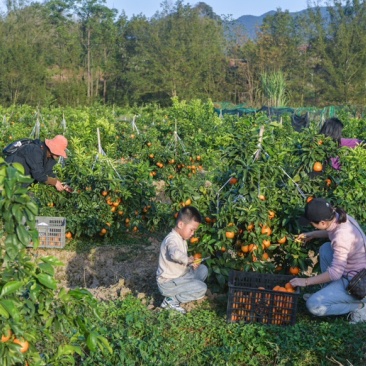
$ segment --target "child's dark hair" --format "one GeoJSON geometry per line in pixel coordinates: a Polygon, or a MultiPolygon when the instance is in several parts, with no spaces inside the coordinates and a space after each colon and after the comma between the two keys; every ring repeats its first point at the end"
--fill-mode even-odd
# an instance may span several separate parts
{"type": "Polygon", "coordinates": [[[200,213],[195,207],[191,206],[186,206],[179,211],[177,219],[177,222],[182,221],[186,223],[190,222],[191,221],[197,221],[195,222],[201,223],[202,221],[202,217],[200,213]]]}
{"type": "Polygon", "coordinates": [[[320,130],[320,134],[322,134],[326,136],[327,137],[331,137],[334,141],[338,143],[338,145],[340,144],[342,135],[342,131],[344,127],[343,123],[338,119],[338,118],[334,117],[325,121],[323,125],[320,130]]]}

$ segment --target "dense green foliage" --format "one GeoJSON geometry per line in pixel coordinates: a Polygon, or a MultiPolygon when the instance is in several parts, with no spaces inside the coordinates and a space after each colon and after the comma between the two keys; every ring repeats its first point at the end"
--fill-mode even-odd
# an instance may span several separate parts
{"type": "Polygon", "coordinates": [[[174,3],[163,1],[160,9],[150,20],[141,14],[128,19],[125,15],[107,7],[104,0],[70,1],[51,0],[43,4],[7,1],[7,10],[0,18],[0,103],[7,106],[16,103],[45,106],[90,105],[97,100],[109,104],[130,105],[152,102],[165,106],[170,104],[173,96],[188,100],[208,97],[215,101],[228,101],[253,107],[277,103],[293,106],[364,105],[366,70],[365,46],[366,2],[357,0],[333,0],[325,18],[320,7],[311,7],[308,12],[300,17],[294,17],[287,11],[279,11],[266,17],[254,41],[247,38],[245,29],[239,29],[228,20],[214,14],[211,7],[202,2],[192,7],[179,0],[174,3]],[[272,73],[283,76],[280,98],[269,97],[262,83],[264,74],[268,78],[272,73]]]}
{"type": "MultiPolygon", "coordinates": [[[[227,276],[230,269],[289,274],[290,266],[300,270],[304,276],[309,264],[308,249],[317,250],[319,241],[302,246],[294,240],[294,235],[307,228],[299,224],[305,201],[312,196],[326,197],[352,214],[364,225],[366,199],[364,193],[366,150],[361,146],[354,149],[338,149],[333,141],[318,134],[320,120],[313,118],[309,128],[299,133],[292,129],[290,115],[278,121],[261,114],[250,116],[217,116],[210,101],[193,100],[188,102],[172,98],[172,107],[164,108],[153,105],[129,109],[106,107],[97,104],[86,108],[33,108],[28,106],[1,108],[2,130],[2,146],[38,130],[41,140],[62,132],[69,140],[69,158],[56,166],[57,175],[75,189],[74,193],[58,192],[52,187],[38,184],[31,186],[30,192],[17,186],[28,179],[17,171],[18,166],[1,166],[0,175],[4,188],[0,202],[6,239],[1,243],[3,269],[0,280],[0,314],[3,327],[29,339],[30,349],[24,356],[12,342],[0,343],[0,351],[9,357],[9,362],[26,360],[58,365],[67,364],[98,365],[135,364],[187,365],[204,364],[263,365],[330,365],[336,361],[360,366],[365,363],[363,333],[366,325],[349,325],[344,316],[337,319],[313,319],[307,315],[301,299],[298,323],[293,327],[285,327],[233,324],[226,324],[225,294],[221,302],[216,299],[183,317],[179,314],[148,310],[142,302],[131,297],[121,302],[99,303],[85,290],[57,291],[53,268],[57,263],[53,258],[31,259],[24,252],[31,236],[36,244],[33,218],[37,212],[43,216],[63,216],[67,218],[67,228],[77,240],[79,250],[92,241],[94,245],[128,245],[125,239],[132,233],[165,233],[174,223],[174,215],[182,206],[192,204],[200,210],[205,220],[197,232],[197,242],[189,245],[189,251],[212,256],[207,262],[210,269],[209,285],[212,292],[227,290],[227,276]],[[343,170],[335,171],[328,163],[328,158],[339,155],[343,170]],[[322,173],[313,175],[313,166],[316,161],[323,163],[322,173]],[[25,214],[28,220],[29,232],[21,224],[25,214]],[[243,250],[249,244],[257,246],[251,251],[243,250]],[[90,309],[94,310],[93,316],[82,317],[90,309]],[[98,130],[101,143],[98,147],[98,130]]],[[[345,125],[344,136],[366,139],[365,120],[352,117],[346,109],[338,112],[345,125]]],[[[70,241],[67,248],[75,248],[75,242],[70,241]]]]}
{"type": "Polygon", "coordinates": [[[31,182],[31,178],[24,176],[24,168],[18,163],[8,166],[1,157],[0,162],[0,187],[1,191],[0,210],[2,219],[0,230],[1,237],[0,246],[0,262],[1,266],[0,283],[0,310],[1,334],[10,336],[5,340],[1,340],[0,347],[1,363],[5,366],[15,365],[26,360],[38,365],[54,364],[63,365],[74,365],[74,354],[82,355],[86,350],[95,351],[98,347],[107,352],[112,352],[106,339],[98,333],[89,319],[83,315],[88,312],[97,318],[96,301],[87,290],[75,289],[68,291],[64,289],[57,290],[57,283],[54,277],[56,267],[64,264],[51,256],[38,259],[27,254],[26,247],[32,242],[37,249],[39,241],[35,221],[38,208],[27,193],[27,189],[22,187],[22,184],[31,182]],[[40,353],[36,346],[38,342],[47,343],[57,340],[57,347],[40,353]],[[19,340],[27,343],[23,350],[16,344],[19,340]]]}

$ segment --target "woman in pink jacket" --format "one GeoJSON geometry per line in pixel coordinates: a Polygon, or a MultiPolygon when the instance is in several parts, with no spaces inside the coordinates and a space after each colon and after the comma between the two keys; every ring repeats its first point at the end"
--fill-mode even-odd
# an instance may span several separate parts
{"type": "Polygon", "coordinates": [[[322,284],[327,284],[309,297],[306,302],[307,308],[313,315],[322,316],[349,314],[351,323],[366,322],[366,299],[359,300],[348,294],[346,288],[348,284],[347,277],[352,277],[357,272],[366,267],[366,237],[356,220],[339,208],[335,208],[324,199],[320,198],[315,198],[305,206],[305,218],[318,230],[300,234],[298,238],[305,242],[317,238],[325,238],[331,240],[320,247],[319,254],[320,267],[322,273],[308,278],[295,278],[290,281],[293,286],[303,287],[322,284]]]}

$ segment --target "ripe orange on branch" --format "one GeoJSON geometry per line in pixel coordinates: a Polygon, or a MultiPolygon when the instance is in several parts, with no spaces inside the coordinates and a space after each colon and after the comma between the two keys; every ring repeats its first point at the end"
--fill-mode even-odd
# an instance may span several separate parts
{"type": "Polygon", "coordinates": [[[287,237],[285,236],[283,237],[278,240],[279,245],[280,244],[285,244],[287,240],[287,237]]]}
{"type": "Polygon", "coordinates": [[[199,242],[199,238],[197,237],[193,237],[190,239],[190,243],[193,244],[195,244],[199,242]]]}
{"type": "Polygon", "coordinates": [[[269,226],[265,225],[263,225],[261,231],[261,233],[264,235],[268,235],[269,237],[272,233],[272,229],[269,226]]]}
{"type": "Polygon", "coordinates": [[[225,234],[226,238],[231,239],[233,239],[235,237],[235,233],[231,231],[229,231],[225,232],[225,234]]]}
{"type": "Polygon", "coordinates": [[[8,341],[9,341],[9,340],[11,337],[13,333],[12,333],[11,329],[8,329],[8,330],[5,335],[4,333],[1,338],[1,342],[4,343],[8,341]]]}
{"type": "Polygon", "coordinates": [[[291,266],[289,269],[290,274],[294,275],[298,275],[300,272],[300,268],[295,266],[291,266]]]}
{"type": "Polygon", "coordinates": [[[15,338],[13,341],[13,343],[18,344],[20,347],[20,349],[19,349],[21,353],[24,353],[28,351],[29,347],[29,342],[23,339],[19,339],[15,338]]]}
{"type": "Polygon", "coordinates": [[[316,172],[321,172],[323,170],[323,166],[321,162],[315,162],[313,166],[313,171],[316,172]]]}

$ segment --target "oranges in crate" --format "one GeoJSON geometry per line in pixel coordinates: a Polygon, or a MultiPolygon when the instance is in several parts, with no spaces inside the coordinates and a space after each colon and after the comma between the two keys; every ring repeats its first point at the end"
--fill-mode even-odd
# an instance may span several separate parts
{"type": "Polygon", "coordinates": [[[231,321],[234,322],[240,321],[249,322],[254,322],[273,325],[287,325],[292,323],[296,304],[294,295],[292,294],[296,292],[294,287],[288,282],[284,286],[276,285],[271,290],[261,286],[256,289],[248,290],[250,289],[236,290],[234,293],[232,304],[231,321]]]}

